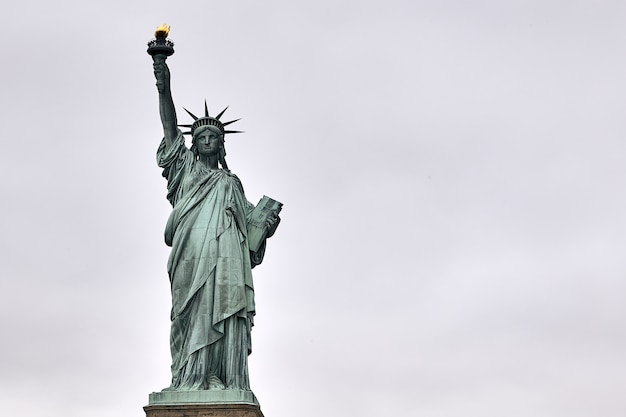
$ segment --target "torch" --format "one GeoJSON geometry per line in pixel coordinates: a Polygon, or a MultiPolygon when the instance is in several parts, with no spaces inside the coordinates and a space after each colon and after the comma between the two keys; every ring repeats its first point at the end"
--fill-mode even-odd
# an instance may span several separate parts
{"type": "Polygon", "coordinates": [[[167,39],[169,32],[170,27],[164,23],[156,29],[154,34],[155,38],[148,42],[147,47],[148,45],[147,53],[152,56],[156,62],[156,55],[163,55],[162,59],[165,60],[169,56],[171,56],[174,52],[174,44],[171,40],[167,39]]]}

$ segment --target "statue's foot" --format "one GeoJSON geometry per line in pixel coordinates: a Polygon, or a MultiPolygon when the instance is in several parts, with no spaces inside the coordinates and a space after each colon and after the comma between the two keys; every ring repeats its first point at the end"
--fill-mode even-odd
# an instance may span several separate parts
{"type": "Polygon", "coordinates": [[[214,376],[210,376],[209,379],[209,384],[208,389],[211,390],[222,390],[227,389],[225,385],[218,377],[214,376]]]}

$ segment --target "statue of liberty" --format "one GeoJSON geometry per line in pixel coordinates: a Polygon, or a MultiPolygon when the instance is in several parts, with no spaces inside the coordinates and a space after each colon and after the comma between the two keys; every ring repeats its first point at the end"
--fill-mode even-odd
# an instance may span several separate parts
{"type": "Polygon", "coordinates": [[[152,55],[164,135],[157,151],[157,162],[167,180],[167,197],[173,208],[165,229],[165,242],[171,249],[168,266],[172,298],[170,347],[172,359],[172,384],[163,391],[231,390],[250,391],[247,360],[251,350],[251,329],[255,312],[254,289],[251,269],[262,262],[265,250],[265,240],[273,235],[280,220],[278,216],[281,204],[265,197],[257,208],[246,200],[240,179],[228,169],[224,144],[225,135],[240,132],[228,130],[227,126],[237,120],[222,122],[221,118],[225,110],[211,117],[205,101],[204,116],[198,117],[186,110],[194,121],[188,125],[178,125],[170,88],[170,73],[165,58],[173,53],[173,42],[165,40],[169,27],[158,28],[156,34],[158,45],[153,42],[148,51],[152,55]],[[184,133],[192,136],[190,148],[185,145],[184,133]],[[190,129],[183,133],[178,126],[190,129]],[[267,207],[259,208],[265,200],[267,207]],[[263,210],[264,216],[257,216],[263,210]]]}

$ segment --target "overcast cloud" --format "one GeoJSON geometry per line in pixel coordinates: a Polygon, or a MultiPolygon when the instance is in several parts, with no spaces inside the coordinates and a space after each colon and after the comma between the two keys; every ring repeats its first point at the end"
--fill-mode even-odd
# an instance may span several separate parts
{"type": "Polygon", "coordinates": [[[213,113],[230,104],[226,117],[243,119],[235,125],[247,133],[227,138],[228,166],[242,179],[249,200],[256,202],[265,194],[284,202],[281,227],[269,243],[264,263],[254,270],[257,310],[250,361],[251,384],[266,417],[362,416],[497,417],[623,417],[626,413],[626,218],[626,163],[626,4],[622,1],[462,1],[124,1],[39,1],[3,4],[0,116],[4,127],[1,167],[0,308],[0,414],[9,416],[92,417],[142,416],[149,394],[169,385],[169,288],[163,231],[170,208],[155,153],[162,135],[152,63],[145,46],[157,25],[168,22],[177,52],[169,59],[173,96],[181,124],[189,120],[181,107],[200,113],[205,99],[213,113]]]}

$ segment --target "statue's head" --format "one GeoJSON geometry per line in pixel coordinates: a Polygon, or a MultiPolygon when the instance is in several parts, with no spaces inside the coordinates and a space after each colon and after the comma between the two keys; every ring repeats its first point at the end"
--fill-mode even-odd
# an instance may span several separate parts
{"type": "Polygon", "coordinates": [[[197,117],[186,109],[185,110],[194,120],[193,124],[189,125],[180,125],[178,126],[190,128],[190,130],[182,134],[192,134],[192,145],[191,149],[197,157],[199,154],[198,140],[202,135],[209,136],[214,135],[219,137],[220,147],[219,160],[223,169],[228,169],[224,158],[226,154],[224,147],[224,138],[225,134],[234,133],[241,133],[240,131],[226,130],[225,127],[239,120],[239,119],[221,123],[220,118],[228,107],[214,117],[209,116],[207,105],[205,100],[205,117],[197,117]]]}

